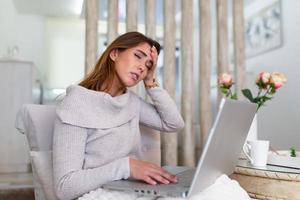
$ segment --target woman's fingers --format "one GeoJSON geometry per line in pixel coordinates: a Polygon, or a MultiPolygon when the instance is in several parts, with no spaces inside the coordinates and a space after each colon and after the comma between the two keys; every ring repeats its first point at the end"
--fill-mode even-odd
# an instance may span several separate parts
{"type": "Polygon", "coordinates": [[[164,173],[160,175],[164,176],[163,177],[174,183],[176,183],[178,181],[176,175],[175,175],[168,173],[164,173]]]}
{"type": "Polygon", "coordinates": [[[177,182],[176,176],[172,174],[171,174],[164,169],[154,164],[138,160],[132,159],[130,159],[130,163],[131,177],[136,178],[134,179],[142,180],[148,183],[148,184],[155,185],[159,182],[164,184],[175,183],[177,182]]]}
{"type": "Polygon", "coordinates": [[[166,178],[172,182],[177,182],[177,178],[176,175],[170,173],[166,170],[164,168],[158,167],[159,173],[166,178]]]}
{"type": "Polygon", "coordinates": [[[155,47],[156,46],[152,46],[151,51],[151,56],[154,64],[156,65],[157,61],[157,55],[158,57],[157,52],[157,51],[155,47]]]}
{"type": "Polygon", "coordinates": [[[158,181],[163,182],[161,183],[166,183],[166,184],[170,183],[171,182],[176,183],[177,181],[177,177],[174,175],[170,173],[164,169],[157,166],[157,167],[150,168],[152,169],[150,170],[153,174],[157,174],[158,175],[164,179],[168,181],[168,183],[166,181],[164,182],[161,181],[160,180],[162,179],[158,179],[158,181]]]}
{"type": "Polygon", "coordinates": [[[149,176],[153,179],[161,183],[165,184],[169,184],[171,182],[159,174],[153,173],[152,172],[149,176]]]}
{"type": "Polygon", "coordinates": [[[149,176],[145,176],[143,180],[147,183],[152,185],[156,185],[157,183],[154,179],[149,176]]]}

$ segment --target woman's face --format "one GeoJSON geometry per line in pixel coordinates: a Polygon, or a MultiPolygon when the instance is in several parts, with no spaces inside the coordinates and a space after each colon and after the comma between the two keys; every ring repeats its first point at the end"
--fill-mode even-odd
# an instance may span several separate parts
{"type": "Polygon", "coordinates": [[[132,48],[127,49],[121,52],[116,50],[110,53],[110,57],[115,63],[116,79],[117,77],[122,86],[126,87],[130,87],[136,85],[137,83],[145,78],[148,72],[153,66],[153,62],[150,54],[151,52],[151,48],[149,44],[147,43],[142,43],[137,46],[132,48]]]}

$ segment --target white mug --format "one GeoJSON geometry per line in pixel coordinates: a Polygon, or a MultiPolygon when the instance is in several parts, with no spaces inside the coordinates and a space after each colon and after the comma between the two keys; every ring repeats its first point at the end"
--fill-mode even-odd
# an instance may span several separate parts
{"type": "Polygon", "coordinates": [[[254,140],[252,141],[247,141],[247,142],[244,146],[243,150],[246,156],[250,161],[253,166],[258,167],[265,167],[267,163],[268,154],[269,150],[269,141],[263,140],[254,140]]]}

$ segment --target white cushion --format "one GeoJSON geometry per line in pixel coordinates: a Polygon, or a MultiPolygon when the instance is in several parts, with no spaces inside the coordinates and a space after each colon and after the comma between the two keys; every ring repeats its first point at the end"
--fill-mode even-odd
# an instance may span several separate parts
{"type": "Polygon", "coordinates": [[[46,196],[47,200],[56,200],[58,199],[56,195],[54,190],[53,179],[52,155],[52,151],[31,151],[30,154],[33,165],[35,169],[38,180],[41,184],[46,196]]]}
{"type": "Polygon", "coordinates": [[[56,106],[52,105],[38,105],[28,104],[22,106],[17,115],[16,120],[15,126],[21,133],[25,133],[27,137],[30,148],[30,150],[39,151],[45,151],[52,150],[52,146],[54,122],[56,115],[56,106]]]}

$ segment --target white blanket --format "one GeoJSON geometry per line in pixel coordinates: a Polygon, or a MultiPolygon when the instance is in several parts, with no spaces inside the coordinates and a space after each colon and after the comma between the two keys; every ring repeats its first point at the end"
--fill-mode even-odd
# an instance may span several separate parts
{"type": "MultiPolygon", "coordinates": [[[[203,191],[196,195],[188,199],[193,200],[250,200],[250,198],[244,189],[242,189],[238,183],[234,180],[229,179],[227,175],[222,175],[217,179],[215,183],[203,191]]],[[[120,200],[118,199],[127,200],[154,200],[154,197],[141,197],[134,193],[128,193],[116,191],[111,191],[102,189],[98,189],[85,194],[77,200],[120,200]]],[[[166,198],[158,198],[161,200],[180,200],[184,198],[164,197],[166,198]]]]}

